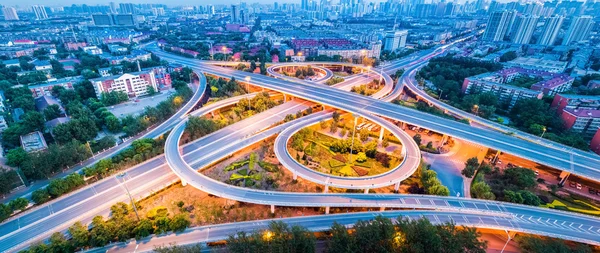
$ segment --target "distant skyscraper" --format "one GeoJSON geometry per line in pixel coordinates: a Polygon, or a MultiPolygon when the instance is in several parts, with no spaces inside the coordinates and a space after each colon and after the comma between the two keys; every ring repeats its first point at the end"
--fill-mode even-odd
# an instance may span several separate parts
{"type": "Polygon", "coordinates": [[[134,14],[135,10],[135,8],[133,4],[131,3],[120,3],[119,6],[119,13],[124,14],[134,14]]]}
{"type": "Polygon", "coordinates": [[[215,13],[215,9],[213,5],[208,5],[208,14],[214,15],[215,13]]]}
{"type": "Polygon", "coordinates": [[[398,48],[402,48],[405,47],[407,38],[408,32],[407,30],[401,30],[399,31],[389,31],[385,34],[384,43],[384,49],[385,51],[389,51],[391,52],[397,50],[398,48]]]}
{"type": "Polygon", "coordinates": [[[111,13],[116,14],[117,12],[117,6],[115,2],[111,2],[109,3],[110,11],[111,13]]]}
{"type": "Polygon", "coordinates": [[[92,19],[94,23],[94,25],[99,26],[134,26],[137,24],[136,23],[134,15],[130,14],[93,14],[92,19]]]}
{"type": "Polygon", "coordinates": [[[13,20],[19,20],[19,18],[17,14],[16,9],[12,7],[3,7],[2,10],[4,17],[6,21],[13,20]]]}
{"type": "Polygon", "coordinates": [[[36,17],[37,20],[41,20],[48,19],[48,16],[45,7],[40,5],[33,5],[32,8],[33,12],[35,13],[36,17]]]}
{"type": "Polygon", "coordinates": [[[156,16],[164,16],[165,14],[164,8],[152,8],[153,15],[156,16]]]}
{"type": "Polygon", "coordinates": [[[514,30],[513,29],[511,38],[513,43],[518,44],[529,44],[534,31],[535,31],[539,17],[537,16],[532,16],[529,15],[525,16],[521,16],[517,17],[514,30]]]}
{"type": "Polygon", "coordinates": [[[514,11],[500,11],[491,13],[483,36],[483,40],[488,41],[502,41],[507,32],[508,31],[514,16],[517,13],[514,11]]]}
{"type": "Polygon", "coordinates": [[[240,19],[240,10],[238,5],[231,5],[230,15],[231,23],[239,23],[240,19]]]}
{"type": "Polygon", "coordinates": [[[594,17],[585,15],[584,16],[574,17],[568,30],[563,40],[562,45],[568,45],[574,42],[578,42],[587,39],[590,33],[594,23],[592,20],[594,17]]]}
{"type": "Polygon", "coordinates": [[[547,18],[543,28],[542,30],[542,34],[538,40],[538,44],[548,46],[554,45],[554,43],[564,20],[564,16],[554,15],[554,16],[547,18]]]}
{"type": "Polygon", "coordinates": [[[309,7],[309,0],[301,0],[301,9],[303,10],[307,10],[309,7]]]}

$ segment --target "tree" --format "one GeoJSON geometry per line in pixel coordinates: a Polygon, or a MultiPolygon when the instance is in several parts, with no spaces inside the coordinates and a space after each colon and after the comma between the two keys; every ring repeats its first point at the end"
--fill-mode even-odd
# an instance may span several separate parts
{"type": "Polygon", "coordinates": [[[62,112],[59,106],[55,104],[51,104],[53,105],[50,105],[46,108],[45,108],[43,112],[45,117],[45,120],[48,121],[52,120],[61,116],[62,112]]]}
{"type": "Polygon", "coordinates": [[[415,141],[418,146],[422,145],[421,144],[421,140],[422,142],[421,135],[419,134],[417,134],[413,136],[413,140],[415,141]]]}
{"type": "Polygon", "coordinates": [[[514,168],[509,168],[504,171],[503,177],[505,181],[511,182],[515,185],[520,189],[531,188],[537,185],[536,178],[534,171],[530,169],[517,167],[512,167],[514,168]]]}
{"type": "Polygon", "coordinates": [[[122,129],[121,123],[119,119],[116,116],[112,115],[110,116],[109,116],[104,119],[106,127],[110,132],[116,133],[121,131],[122,129]]]}
{"type": "Polygon", "coordinates": [[[520,194],[522,196],[523,200],[523,204],[535,206],[539,206],[541,202],[540,198],[531,192],[530,191],[522,190],[517,193],[520,194]]]}
{"type": "Polygon", "coordinates": [[[7,164],[10,166],[18,167],[25,161],[29,158],[29,154],[21,147],[20,147],[13,149],[9,150],[6,156],[7,160],[7,164]]]}
{"type": "Polygon", "coordinates": [[[363,141],[363,142],[368,140],[370,132],[368,129],[364,128],[362,128],[359,132],[360,136],[360,140],[363,141]]]}
{"type": "Polygon", "coordinates": [[[191,245],[182,245],[182,246],[172,244],[174,245],[156,247],[153,251],[157,253],[194,253],[201,252],[203,251],[203,247],[199,244],[191,245]]]}
{"type": "Polygon", "coordinates": [[[344,226],[336,222],[334,222],[332,227],[330,231],[332,235],[328,241],[328,245],[327,250],[330,253],[341,253],[354,252],[358,252],[358,248],[356,244],[353,236],[348,233],[348,229],[344,226]]]}
{"type": "Polygon", "coordinates": [[[175,232],[183,232],[191,223],[188,218],[187,215],[182,213],[183,214],[178,214],[174,216],[169,225],[171,230],[175,232]]]}
{"type": "Polygon", "coordinates": [[[500,57],[500,62],[505,62],[513,60],[517,58],[518,57],[516,52],[514,51],[510,51],[505,53],[500,57]]]}
{"type": "Polygon", "coordinates": [[[532,253],[565,253],[569,252],[576,253],[589,253],[593,252],[591,248],[587,245],[583,244],[577,244],[575,249],[570,248],[563,240],[552,238],[553,239],[527,235],[521,235],[517,236],[515,240],[519,243],[520,248],[525,252],[532,253]]]}
{"type": "Polygon", "coordinates": [[[18,210],[23,211],[28,207],[29,203],[29,202],[27,199],[23,198],[18,198],[11,200],[9,203],[11,210],[16,211],[18,210]]]}
{"type": "Polygon", "coordinates": [[[87,226],[85,226],[80,222],[79,221],[70,226],[68,230],[72,238],[73,245],[78,248],[84,247],[89,245],[90,239],[90,233],[88,230],[87,226]]]}
{"type": "Polygon", "coordinates": [[[477,157],[471,157],[473,158],[469,158],[465,163],[465,167],[462,171],[461,174],[468,178],[472,178],[474,176],[475,172],[479,166],[479,163],[477,157]]]}
{"type": "Polygon", "coordinates": [[[66,239],[63,233],[59,232],[56,232],[51,235],[49,242],[49,252],[73,252],[74,250],[72,245],[70,241],[66,239]]]}
{"type": "Polygon", "coordinates": [[[471,191],[472,195],[476,198],[483,199],[493,200],[495,199],[495,195],[491,192],[491,189],[489,185],[482,181],[478,181],[474,183],[473,183],[471,187],[471,191]]]}
{"type": "Polygon", "coordinates": [[[322,130],[324,130],[328,128],[329,127],[329,123],[326,121],[320,121],[320,126],[322,130]]]}
{"type": "Polygon", "coordinates": [[[44,118],[42,114],[38,112],[34,111],[29,111],[23,116],[21,124],[23,124],[24,127],[27,132],[39,131],[43,131],[45,124],[44,118]]]}
{"type": "Polygon", "coordinates": [[[34,202],[39,205],[40,204],[44,203],[50,199],[50,196],[46,188],[41,188],[43,189],[39,189],[33,192],[32,193],[31,197],[34,202]]]}
{"type": "Polygon", "coordinates": [[[363,152],[359,152],[357,155],[355,161],[361,163],[367,161],[367,157],[365,153],[363,152]]]}
{"type": "Polygon", "coordinates": [[[522,204],[524,201],[522,195],[517,192],[512,191],[508,190],[504,190],[504,200],[509,202],[522,204]]]}

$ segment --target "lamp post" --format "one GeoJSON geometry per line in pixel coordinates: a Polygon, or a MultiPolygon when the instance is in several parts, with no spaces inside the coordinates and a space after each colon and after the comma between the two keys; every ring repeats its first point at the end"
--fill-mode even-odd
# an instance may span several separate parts
{"type": "Polygon", "coordinates": [[[357,115],[353,115],[354,117],[354,124],[352,136],[351,149],[349,155],[349,161],[352,162],[352,157],[353,147],[355,135],[356,127],[358,119],[358,117],[357,115]]]}
{"type": "Polygon", "coordinates": [[[250,76],[246,76],[245,78],[247,90],[248,96],[247,95],[248,105],[249,109],[251,109],[249,96],[250,93],[249,86],[251,79],[251,77],[250,76]]]}
{"type": "Polygon", "coordinates": [[[370,72],[371,66],[367,66],[367,75],[369,79],[370,77],[370,72]]]}
{"type": "Polygon", "coordinates": [[[478,113],[479,106],[476,104],[473,106],[475,114],[477,115],[478,113]]]}
{"type": "Polygon", "coordinates": [[[210,51],[211,61],[214,61],[214,55],[213,48],[213,44],[212,42],[208,42],[210,47],[210,51]]]}
{"type": "Polygon", "coordinates": [[[227,48],[228,47],[224,46],[220,49],[222,49],[224,56],[224,61],[227,61],[227,54],[228,56],[227,52],[227,48]]]}
{"type": "Polygon", "coordinates": [[[547,129],[545,128],[547,127],[543,127],[543,131],[540,137],[540,138],[544,138],[543,137],[547,129]]]}
{"type": "Polygon", "coordinates": [[[115,176],[120,185],[124,186],[125,189],[128,195],[132,205],[134,211],[139,222],[139,220],[140,220],[135,203],[129,191],[127,186],[126,186],[124,177],[126,174],[125,172],[115,176]],[[123,178],[123,182],[120,181],[119,178],[123,178]]]}

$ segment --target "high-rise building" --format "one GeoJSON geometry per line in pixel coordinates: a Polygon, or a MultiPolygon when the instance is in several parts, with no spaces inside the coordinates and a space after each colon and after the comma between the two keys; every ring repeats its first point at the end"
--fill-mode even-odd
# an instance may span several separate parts
{"type": "Polygon", "coordinates": [[[165,14],[164,8],[152,8],[153,15],[156,16],[164,16],[165,14]]]}
{"type": "Polygon", "coordinates": [[[119,6],[119,13],[124,14],[134,14],[135,12],[135,8],[133,4],[131,3],[120,3],[119,6]]]}
{"type": "Polygon", "coordinates": [[[538,40],[538,44],[548,46],[554,45],[554,43],[564,20],[564,16],[554,15],[554,16],[547,18],[542,30],[542,34],[538,40]]]}
{"type": "Polygon", "coordinates": [[[389,31],[385,34],[384,43],[384,50],[392,52],[398,49],[398,48],[402,48],[406,46],[406,40],[408,35],[408,31],[406,30],[400,30],[396,31],[389,31]]]}
{"type": "Polygon", "coordinates": [[[33,5],[32,8],[33,12],[35,13],[36,17],[37,20],[41,20],[48,19],[48,16],[45,7],[40,5],[33,5]]]}
{"type": "Polygon", "coordinates": [[[134,26],[137,24],[136,23],[134,15],[130,14],[95,14],[91,16],[95,26],[100,26],[134,26]]]}
{"type": "Polygon", "coordinates": [[[110,9],[110,13],[115,14],[117,13],[117,6],[115,2],[110,2],[109,5],[110,9]]]}
{"type": "Polygon", "coordinates": [[[516,15],[516,11],[498,11],[490,14],[490,15],[485,31],[483,35],[483,40],[488,41],[502,41],[504,37],[507,33],[514,17],[516,15]]]}
{"type": "Polygon", "coordinates": [[[578,42],[587,39],[592,29],[594,23],[591,16],[585,15],[583,16],[574,17],[568,30],[566,33],[562,43],[562,45],[568,45],[574,42],[578,42]]]}
{"type": "Polygon", "coordinates": [[[301,0],[301,9],[304,10],[308,10],[309,4],[309,0],[301,0]]]}
{"type": "Polygon", "coordinates": [[[17,14],[16,9],[12,7],[3,7],[2,10],[4,17],[6,21],[15,20],[19,20],[19,18],[17,14]]]}
{"type": "Polygon", "coordinates": [[[518,44],[529,44],[532,36],[536,28],[539,17],[537,16],[533,16],[529,15],[525,16],[521,16],[517,17],[514,30],[513,28],[511,39],[513,43],[518,44]]]}
{"type": "Polygon", "coordinates": [[[230,16],[231,23],[239,23],[240,21],[240,9],[238,5],[231,5],[230,16]]]}

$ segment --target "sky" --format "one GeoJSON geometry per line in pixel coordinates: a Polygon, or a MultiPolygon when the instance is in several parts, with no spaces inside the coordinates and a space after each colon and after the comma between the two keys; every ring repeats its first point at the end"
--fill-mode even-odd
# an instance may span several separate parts
{"type": "MultiPolygon", "coordinates": [[[[104,4],[108,4],[111,0],[40,0],[1,0],[0,4],[8,6],[13,6],[18,5],[22,7],[32,5],[61,6],[76,4],[86,4],[91,5],[104,4]]],[[[185,5],[191,5],[226,4],[239,3],[239,0],[221,0],[217,1],[213,0],[129,0],[125,1],[112,1],[116,3],[124,2],[133,3],[149,3],[166,4],[170,6],[185,5]]],[[[260,3],[273,3],[275,0],[247,0],[244,2],[251,3],[255,2],[260,3]]],[[[300,0],[276,0],[278,3],[295,2],[300,3],[300,0]]]]}

